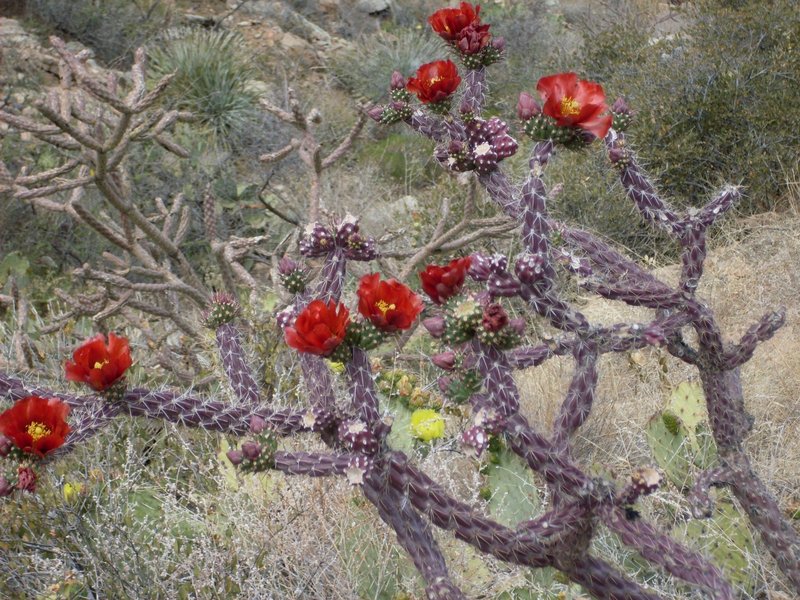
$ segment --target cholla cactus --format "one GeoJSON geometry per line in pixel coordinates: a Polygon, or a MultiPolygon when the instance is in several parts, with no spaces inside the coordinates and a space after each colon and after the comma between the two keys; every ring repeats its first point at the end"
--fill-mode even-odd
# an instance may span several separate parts
{"type": "MultiPolygon", "coordinates": [[[[310,405],[302,410],[279,409],[265,404],[245,366],[229,303],[218,298],[213,321],[226,373],[242,401],[234,407],[215,400],[170,392],[130,389],[115,401],[34,389],[0,372],[0,392],[14,399],[36,394],[53,397],[81,411],[64,445],[66,449],[100,430],[116,414],[140,415],[251,437],[229,453],[230,461],[246,471],[271,469],[294,475],[345,477],[372,504],[421,572],[429,600],[466,598],[450,576],[443,553],[430,531],[433,525],[499,560],[535,568],[554,567],[595,597],[622,600],[655,600],[658,596],[593,553],[590,544],[600,523],[651,564],[720,600],[733,600],[734,592],[716,565],[642,519],[634,503],[661,486],[661,475],[647,465],[634,469],[625,485],[591,474],[573,457],[572,438],[592,413],[601,355],[659,345],[698,370],[720,463],[696,477],[693,493],[704,514],[709,509],[708,487],[729,486],[786,576],[800,592],[800,538],[751,467],[742,443],[752,424],[743,406],[739,368],[784,322],[783,310],[767,315],[734,344],[725,341],[710,308],[694,296],[705,258],[705,231],[739,198],[738,188],[728,187],[702,209],[681,214],[660,197],[612,122],[632,114],[622,101],[608,110],[601,87],[569,73],[540,80],[541,106],[527,93],[517,106],[525,131],[539,139],[531,150],[527,180],[517,187],[505,175],[499,160],[517,147],[502,120],[481,118],[486,66],[496,61],[503,49],[468,2],[436,12],[429,21],[470,71],[463,79],[444,64],[424,68],[408,83],[400,73],[391,76],[392,105],[369,110],[376,121],[405,123],[447,149],[446,165],[472,171],[502,211],[518,222],[523,250],[513,261],[503,255],[462,257],[444,266],[429,265],[419,276],[429,300],[422,323],[445,346],[431,361],[444,371],[439,387],[471,408],[471,420],[459,437],[463,448],[478,457],[496,443],[544,480],[552,501],[548,511],[508,527],[455,498],[386,441],[393,423],[383,413],[367,351],[413,327],[424,303],[404,284],[371,274],[362,279],[357,310],[350,311],[341,298],[348,260],[369,261],[377,256],[376,242],[361,235],[355,218],[322,225],[314,216],[299,244],[302,256],[324,262],[316,285],[298,285],[294,274],[305,272],[300,265],[284,263],[281,268],[295,299],[278,317],[288,343],[299,352],[310,405]],[[682,272],[677,288],[663,282],[594,236],[551,218],[543,170],[559,148],[604,147],[627,193],[645,220],[671,235],[682,248],[682,272]],[[514,370],[539,365],[555,356],[571,356],[575,367],[566,395],[549,428],[532,425],[521,411],[521,396],[513,377],[514,370]],[[656,311],[647,323],[595,324],[577,309],[559,287],[558,269],[579,275],[578,284],[603,297],[656,311]],[[521,347],[525,321],[510,318],[505,307],[515,297],[531,314],[562,333],[558,339],[521,347]],[[282,452],[276,438],[303,431],[319,433],[329,452],[282,452]],[[349,403],[338,402],[325,357],[343,362],[349,403]],[[453,94],[459,84],[465,87],[459,113],[453,114],[453,94]],[[685,327],[698,334],[694,347],[684,337],[685,327]],[[422,101],[422,108],[411,108],[410,90],[422,101]]],[[[33,487],[28,472],[19,471],[17,482],[0,478],[0,493],[33,487]]],[[[419,437],[440,435],[439,421],[419,437]]]]}

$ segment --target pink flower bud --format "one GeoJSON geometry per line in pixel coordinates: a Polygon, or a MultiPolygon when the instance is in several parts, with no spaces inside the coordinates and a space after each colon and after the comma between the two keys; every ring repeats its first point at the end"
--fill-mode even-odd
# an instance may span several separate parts
{"type": "Polygon", "coordinates": [[[534,98],[528,92],[521,92],[519,98],[517,106],[517,114],[520,120],[526,121],[540,114],[541,112],[541,108],[534,98]]]}
{"type": "Polygon", "coordinates": [[[398,71],[395,71],[392,73],[390,87],[393,90],[405,90],[407,83],[407,81],[403,75],[398,71]]]}
{"type": "Polygon", "coordinates": [[[33,470],[29,467],[19,467],[18,474],[17,489],[35,494],[36,488],[36,483],[37,477],[33,470]]]}
{"type": "Polygon", "coordinates": [[[491,46],[496,50],[502,52],[505,50],[506,43],[504,37],[496,37],[491,41],[491,46]]]}
{"type": "Polygon", "coordinates": [[[445,321],[443,317],[439,316],[436,316],[427,318],[422,321],[423,325],[434,338],[440,338],[444,334],[445,326],[445,321]]]}
{"type": "Polygon", "coordinates": [[[228,460],[235,466],[239,466],[242,462],[244,457],[242,452],[237,450],[231,450],[226,453],[228,460]]]}
{"type": "Polygon", "coordinates": [[[515,318],[509,320],[508,325],[516,334],[520,335],[524,335],[525,331],[526,323],[523,318],[515,318]]]}
{"type": "Polygon", "coordinates": [[[258,459],[261,453],[261,446],[256,442],[252,441],[248,441],[241,444],[241,449],[243,456],[249,460],[253,461],[258,459]]]}
{"type": "Polygon", "coordinates": [[[0,434],[0,457],[6,457],[11,451],[14,446],[12,440],[8,437],[4,435],[0,434]]]}
{"type": "Polygon", "coordinates": [[[623,97],[620,97],[616,99],[611,108],[611,112],[617,114],[632,115],[631,110],[629,106],[623,97]]]}
{"type": "Polygon", "coordinates": [[[380,105],[375,105],[367,110],[368,116],[377,122],[380,122],[384,111],[384,107],[380,105]]]}
{"type": "Polygon", "coordinates": [[[450,371],[455,367],[456,357],[455,353],[451,351],[446,352],[442,353],[432,356],[431,359],[434,365],[444,370],[450,371]]]}
{"type": "Polygon", "coordinates": [[[292,259],[286,256],[283,256],[278,263],[278,270],[281,275],[289,275],[298,270],[298,264],[292,259]]]}
{"type": "Polygon", "coordinates": [[[253,415],[250,420],[249,426],[251,432],[255,434],[259,434],[267,427],[267,423],[261,416],[257,415],[253,415]]]}

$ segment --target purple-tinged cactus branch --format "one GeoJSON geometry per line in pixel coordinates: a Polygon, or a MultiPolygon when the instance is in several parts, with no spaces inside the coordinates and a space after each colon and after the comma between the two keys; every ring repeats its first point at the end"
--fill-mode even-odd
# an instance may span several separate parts
{"type": "Polygon", "coordinates": [[[522,286],[519,294],[522,299],[527,301],[532,310],[549,321],[552,326],[560,330],[575,333],[585,333],[589,328],[589,324],[585,317],[566,302],[550,292],[546,292],[541,296],[534,293],[530,286],[522,286]]]}
{"type": "Polygon", "coordinates": [[[478,180],[488,192],[491,198],[501,209],[506,214],[512,217],[516,217],[520,214],[519,197],[517,192],[514,188],[506,175],[498,169],[486,174],[478,174],[478,180]]]}
{"type": "Polygon", "coordinates": [[[292,475],[305,475],[313,477],[320,477],[334,475],[344,475],[349,466],[353,454],[328,454],[301,452],[275,452],[273,469],[292,475]]]}
{"type": "Polygon", "coordinates": [[[709,493],[711,487],[721,487],[731,484],[731,474],[725,466],[718,466],[707,470],[696,475],[694,483],[688,497],[694,518],[708,518],[712,516],[714,507],[714,503],[709,493]]]}
{"type": "Polygon", "coordinates": [[[730,369],[733,369],[740,366],[749,360],[753,355],[758,344],[771,339],[778,329],[785,325],[786,309],[783,307],[776,311],[765,314],[757,323],[750,327],[742,337],[739,343],[725,351],[723,359],[725,366],[730,369]]]}
{"type": "Polygon", "coordinates": [[[550,342],[547,342],[532,346],[519,347],[511,350],[506,353],[506,357],[511,368],[516,369],[524,369],[540,365],[549,359],[558,356],[563,356],[570,353],[575,343],[575,338],[564,336],[550,342]]]}
{"type": "Polygon", "coordinates": [[[768,490],[763,482],[754,472],[747,456],[743,452],[721,453],[721,462],[727,469],[734,494],[749,517],[751,522],[760,534],[762,541],[792,584],[796,589],[800,589],[800,535],[789,520],[783,516],[772,493],[768,490]]]}
{"type": "Polygon", "coordinates": [[[622,280],[635,286],[659,289],[664,293],[668,293],[672,291],[670,287],[660,281],[640,266],[623,255],[608,244],[589,232],[559,224],[558,230],[565,242],[583,251],[595,267],[600,270],[603,274],[616,280],[622,280]]]}
{"type": "Polygon", "coordinates": [[[686,294],[693,296],[699,284],[699,280],[702,275],[705,260],[707,253],[705,228],[696,225],[687,227],[685,233],[681,238],[680,242],[683,249],[681,256],[682,267],[680,279],[680,288],[686,294]]]}
{"type": "Polygon", "coordinates": [[[660,600],[660,596],[648,591],[640,585],[628,579],[603,560],[589,555],[584,555],[559,568],[573,581],[579,584],[596,599],[601,600],[660,600]]]}
{"type": "Polygon", "coordinates": [[[377,509],[381,519],[395,531],[399,543],[407,552],[429,587],[433,587],[434,595],[428,593],[429,597],[439,597],[451,600],[466,600],[466,598],[451,581],[444,556],[433,536],[429,525],[411,506],[401,491],[390,486],[388,479],[390,475],[388,465],[384,463],[383,468],[378,470],[377,465],[362,487],[363,494],[377,509]],[[434,594],[443,592],[446,588],[451,595],[443,596],[434,594]]]}
{"type": "Polygon", "coordinates": [[[98,398],[94,403],[86,402],[82,403],[78,421],[72,424],[70,432],[63,445],[46,457],[48,461],[62,456],[74,450],[78,444],[82,443],[98,433],[107,426],[117,416],[122,412],[123,407],[118,403],[109,403],[98,398]]]}
{"type": "Polygon", "coordinates": [[[332,300],[337,303],[341,295],[346,269],[346,260],[343,251],[338,248],[326,255],[325,261],[319,281],[319,285],[311,299],[320,299],[326,302],[332,300]]]}
{"type": "Polygon", "coordinates": [[[519,392],[511,374],[511,370],[504,352],[492,346],[486,345],[475,339],[472,343],[472,348],[477,360],[477,367],[484,380],[484,386],[491,395],[492,403],[500,414],[506,417],[519,412],[519,392]]]}
{"type": "Polygon", "coordinates": [[[346,365],[346,369],[352,401],[353,412],[369,426],[377,435],[376,426],[384,433],[388,433],[385,426],[380,422],[379,401],[375,387],[368,356],[362,348],[354,348],[352,358],[346,365]]]}
{"type": "Polygon", "coordinates": [[[462,80],[464,88],[464,92],[460,106],[461,113],[470,113],[476,116],[480,114],[485,101],[486,89],[486,75],[485,68],[482,66],[476,69],[468,70],[462,80]]]}
{"type": "Polygon", "coordinates": [[[598,379],[597,366],[598,354],[596,344],[589,342],[579,342],[574,348],[573,353],[575,360],[575,370],[568,391],[553,425],[553,435],[552,442],[554,447],[564,451],[568,450],[569,439],[574,432],[581,427],[590,414],[594,400],[596,384],[598,379]]]}
{"type": "Polygon", "coordinates": [[[741,197],[741,188],[737,186],[727,186],[712,200],[700,209],[692,219],[705,228],[710,227],[716,220],[727,212],[741,197]]]}
{"type": "Polygon", "coordinates": [[[447,138],[447,128],[443,120],[421,110],[415,110],[412,114],[406,121],[410,127],[419,133],[437,142],[444,142],[447,138]]]}
{"type": "Polygon", "coordinates": [[[682,294],[676,291],[664,291],[658,288],[646,287],[635,287],[630,285],[609,283],[598,281],[586,280],[581,284],[585,289],[590,290],[607,299],[620,301],[633,306],[641,306],[658,310],[669,310],[681,307],[684,303],[684,298],[682,294]]]}
{"type": "Polygon", "coordinates": [[[234,393],[239,400],[248,404],[255,405],[259,404],[261,400],[258,386],[245,359],[245,355],[239,332],[232,323],[226,323],[219,326],[216,330],[216,336],[218,348],[222,364],[234,393]]]}
{"type": "Polygon", "coordinates": [[[654,186],[643,172],[634,158],[628,151],[625,144],[625,135],[611,130],[604,140],[613,162],[615,158],[620,170],[620,179],[628,195],[633,201],[641,215],[655,228],[663,230],[675,238],[679,238],[683,233],[684,227],[676,211],[665,201],[660,197],[654,186]],[[624,161],[617,158],[617,154],[624,155],[624,161]]]}
{"type": "Polygon", "coordinates": [[[659,566],[672,575],[690,583],[707,589],[715,600],[734,600],[733,590],[718,568],[709,562],[699,554],[681,545],[669,536],[660,532],[641,519],[628,520],[623,509],[613,506],[603,507],[603,523],[618,535],[624,544],[634,549],[646,559],[659,566]]]}
{"type": "Polygon", "coordinates": [[[741,449],[743,439],[752,428],[752,418],[745,410],[739,369],[720,371],[709,369],[700,369],[700,376],[708,410],[710,423],[714,437],[720,452],[737,451],[741,449]]]}

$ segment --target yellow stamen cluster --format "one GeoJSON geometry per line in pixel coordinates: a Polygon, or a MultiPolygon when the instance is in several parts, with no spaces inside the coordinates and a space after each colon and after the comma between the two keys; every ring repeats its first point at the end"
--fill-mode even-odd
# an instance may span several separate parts
{"type": "Polygon", "coordinates": [[[96,361],[93,368],[96,369],[100,369],[104,366],[109,363],[109,359],[106,359],[102,361],[96,361]]]}
{"type": "Polygon", "coordinates": [[[432,85],[439,82],[440,81],[444,80],[446,78],[443,76],[437,76],[439,77],[432,78],[428,80],[429,85],[432,85]]]}
{"type": "Polygon", "coordinates": [[[561,112],[562,116],[577,116],[580,112],[580,106],[578,102],[573,98],[568,96],[564,96],[561,101],[561,112]]]}
{"type": "Polygon", "coordinates": [[[393,304],[389,304],[383,300],[379,300],[375,305],[382,313],[384,318],[389,310],[395,310],[397,305],[393,304]]]}
{"type": "Polygon", "coordinates": [[[51,434],[53,432],[42,423],[34,421],[28,424],[26,428],[27,433],[30,435],[33,441],[36,441],[51,434]]]}

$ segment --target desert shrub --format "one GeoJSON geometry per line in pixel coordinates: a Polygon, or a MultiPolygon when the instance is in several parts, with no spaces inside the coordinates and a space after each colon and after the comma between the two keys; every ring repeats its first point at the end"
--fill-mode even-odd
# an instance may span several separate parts
{"type": "Polygon", "coordinates": [[[796,168],[800,159],[800,139],[792,110],[787,110],[796,95],[796,83],[800,75],[800,49],[795,42],[800,34],[800,17],[792,0],[725,2],[705,0],[687,5],[683,19],[686,23],[681,33],[659,39],[635,24],[636,14],[601,30],[589,31],[585,40],[583,58],[587,76],[603,81],[608,91],[626,95],[639,114],[631,134],[642,154],[649,157],[651,170],[658,172],[665,191],[679,202],[699,205],[722,180],[742,182],[748,189],[748,197],[740,208],[748,213],[781,208],[781,200],[786,194],[786,174],[796,168]]]}
{"type": "Polygon", "coordinates": [[[61,33],[74,38],[93,49],[98,59],[107,64],[129,63],[135,49],[153,36],[170,22],[172,14],[172,4],[167,0],[105,0],[98,2],[91,0],[29,0],[28,7],[31,13],[61,33]]]}
{"type": "Polygon", "coordinates": [[[176,74],[168,92],[168,100],[174,107],[193,112],[215,141],[224,145],[229,144],[229,134],[246,131],[254,121],[256,95],[248,84],[255,76],[251,58],[244,49],[242,37],[229,31],[181,28],[171,30],[161,37],[158,44],[151,50],[150,58],[154,74],[158,76],[170,73],[176,74]]]}
{"type": "Polygon", "coordinates": [[[440,42],[424,32],[416,31],[401,31],[397,34],[381,33],[361,38],[351,49],[334,55],[329,62],[328,66],[337,79],[345,88],[356,96],[375,101],[382,99],[387,93],[388,79],[393,70],[398,70],[406,76],[414,74],[419,66],[444,56],[445,51],[440,42]]]}

